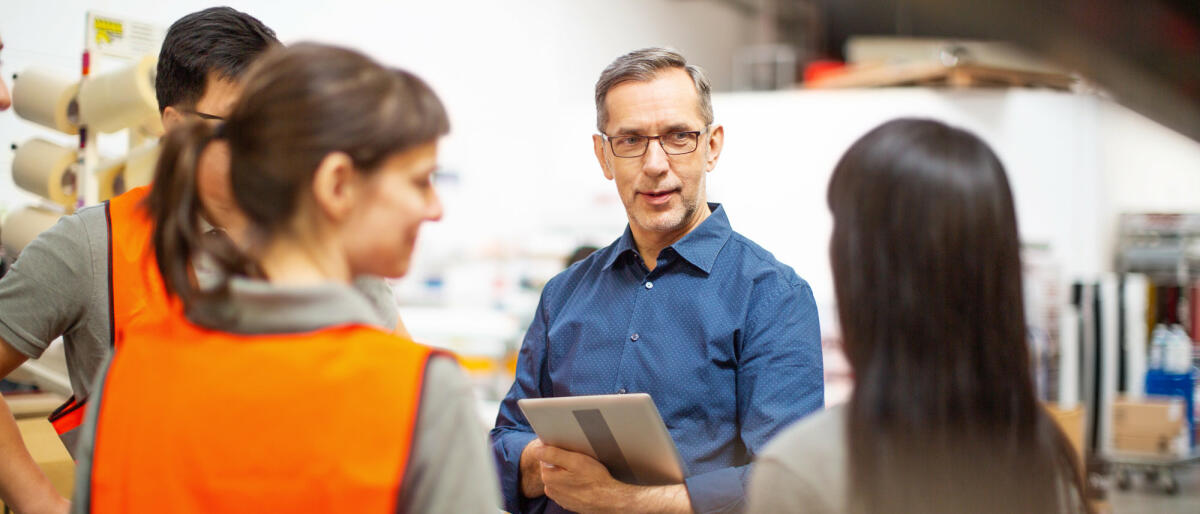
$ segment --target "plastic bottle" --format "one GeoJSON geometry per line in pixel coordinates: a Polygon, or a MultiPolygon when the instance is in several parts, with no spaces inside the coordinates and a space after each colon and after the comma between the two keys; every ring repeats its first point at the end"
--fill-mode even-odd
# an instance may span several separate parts
{"type": "Polygon", "coordinates": [[[1164,324],[1160,324],[1155,327],[1151,337],[1150,354],[1148,365],[1148,370],[1155,371],[1162,371],[1164,367],[1164,363],[1166,350],[1166,342],[1170,335],[1168,328],[1164,324]]]}
{"type": "Polygon", "coordinates": [[[1174,325],[1171,330],[1163,355],[1163,369],[1166,373],[1175,374],[1185,374],[1189,372],[1192,364],[1192,342],[1189,336],[1181,325],[1174,325]]]}

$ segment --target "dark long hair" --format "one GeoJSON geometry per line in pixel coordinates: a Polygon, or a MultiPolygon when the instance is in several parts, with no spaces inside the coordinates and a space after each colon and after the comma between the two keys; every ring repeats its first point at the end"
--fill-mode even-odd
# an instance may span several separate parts
{"type": "Polygon", "coordinates": [[[1078,465],[1071,446],[1035,398],[1026,339],[1017,221],[1004,167],[990,148],[975,135],[931,120],[903,119],[886,122],[854,143],[836,166],[827,194],[834,221],[830,252],[846,354],[857,382],[848,406],[849,483],[850,507],[857,512],[957,513],[962,512],[1056,512],[1065,507],[1086,509],[1078,465]]]}
{"type": "Polygon", "coordinates": [[[199,120],[177,127],[166,136],[147,203],[156,225],[153,238],[159,270],[170,293],[178,295],[189,310],[196,307],[222,308],[220,300],[228,293],[225,280],[209,290],[198,287],[189,274],[189,259],[199,251],[211,255],[223,277],[256,274],[253,252],[245,253],[222,237],[205,237],[200,228],[201,205],[196,188],[196,167],[206,146],[218,137],[228,142],[230,153],[230,179],[235,201],[249,221],[252,240],[261,242],[287,230],[320,162],[333,151],[346,153],[360,172],[372,173],[391,155],[435,140],[449,130],[448,118],[440,100],[428,85],[410,72],[385,67],[356,51],[316,44],[301,44],[271,50],[256,62],[246,74],[244,91],[229,117],[218,130],[199,120]]]}

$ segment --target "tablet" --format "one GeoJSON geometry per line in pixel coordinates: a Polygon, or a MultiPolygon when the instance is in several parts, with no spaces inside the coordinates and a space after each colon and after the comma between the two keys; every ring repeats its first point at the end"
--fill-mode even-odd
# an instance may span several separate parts
{"type": "Polygon", "coordinates": [[[521,399],[517,403],[544,444],[588,455],[603,463],[615,479],[627,483],[641,485],[665,485],[682,483],[686,475],[685,466],[649,394],[627,394],[521,399]]]}

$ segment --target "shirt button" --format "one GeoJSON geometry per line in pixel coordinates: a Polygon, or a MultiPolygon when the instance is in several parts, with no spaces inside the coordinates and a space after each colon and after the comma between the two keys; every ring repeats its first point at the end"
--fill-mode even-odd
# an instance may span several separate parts
{"type": "Polygon", "coordinates": [[[635,341],[634,342],[638,341],[640,337],[638,333],[635,333],[630,336],[631,341],[635,341]]]}
{"type": "Polygon", "coordinates": [[[618,390],[618,394],[626,394],[627,392],[626,388],[621,388],[618,390]]]}
{"type": "Polygon", "coordinates": [[[649,281],[648,280],[645,284],[645,288],[648,289],[648,290],[653,288],[653,283],[649,281]]]}

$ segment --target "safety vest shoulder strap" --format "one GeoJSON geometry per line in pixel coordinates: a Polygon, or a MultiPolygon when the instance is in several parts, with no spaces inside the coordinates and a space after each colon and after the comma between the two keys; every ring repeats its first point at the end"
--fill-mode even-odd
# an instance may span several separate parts
{"type": "Polygon", "coordinates": [[[133,322],[141,318],[163,314],[168,309],[168,300],[158,269],[152,243],[154,224],[144,204],[149,192],[149,186],[143,186],[129,191],[110,200],[107,205],[109,233],[109,275],[111,342],[114,349],[120,346],[124,337],[124,330],[133,322]]]}

